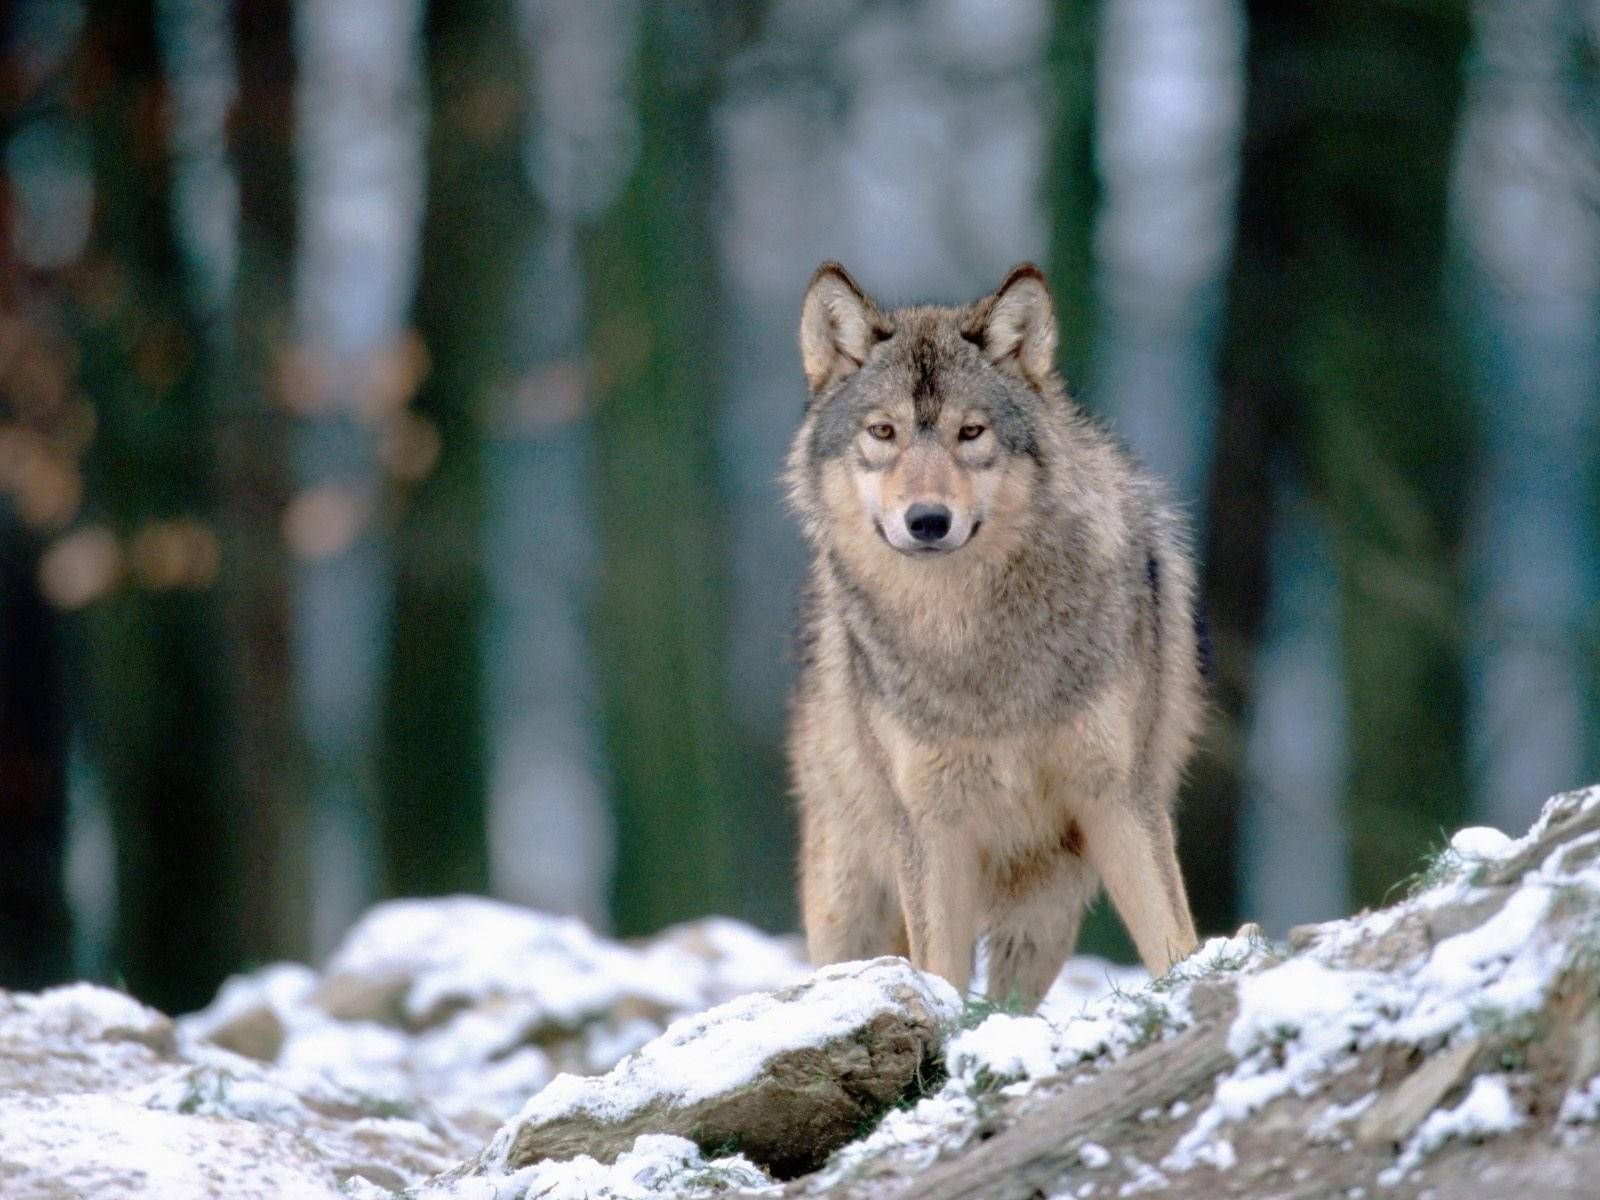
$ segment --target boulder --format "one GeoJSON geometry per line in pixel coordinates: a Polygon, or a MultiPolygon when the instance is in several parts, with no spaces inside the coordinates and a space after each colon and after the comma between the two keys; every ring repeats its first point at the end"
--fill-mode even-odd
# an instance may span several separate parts
{"type": "Polygon", "coordinates": [[[942,1035],[961,1015],[962,1000],[946,981],[914,971],[902,958],[883,958],[826,968],[802,983],[770,993],[747,996],[669,1026],[665,1033],[600,1077],[559,1076],[506,1125],[465,1173],[504,1173],[545,1160],[589,1156],[600,1162],[612,1162],[643,1134],[675,1134],[692,1140],[707,1154],[735,1151],[783,1178],[813,1170],[836,1148],[857,1136],[898,1100],[919,1095],[930,1076],[942,1035]]]}

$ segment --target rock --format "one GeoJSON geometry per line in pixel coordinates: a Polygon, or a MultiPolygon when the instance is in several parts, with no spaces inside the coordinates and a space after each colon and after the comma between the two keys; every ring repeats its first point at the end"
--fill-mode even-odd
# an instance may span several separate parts
{"type": "Polygon", "coordinates": [[[885,958],[824,969],[806,982],[773,993],[747,996],[678,1023],[601,1078],[559,1077],[501,1130],[469,1172],[514,1170],[547,1159],[569,1159],[583,1154],[610,1163],[642,1134],[667,1133],[688,1137],[708,1153],[733,1149],[784,1178],[811,1170],[899,1099],[915,1093],[946,1029],[962,1012],[961,999],[945,981],[913,970],[903,959],[885,958]]]}
{"type": "Polygon", "coordinates": [[[1362,1115],[1356,1127],[1357,1138],[1366,1143],[1401,1143],[1410,1136],[1441,1100],[1467,1076],[1481,1045],[1476,1039],[1468,1039],[1424,1061],[1420,1068],[1407,1077],[1393,1090],[1382,1095],[1362,1115]]]}
{"type": "Polygon", "coordinates": [[[210,1040],[226,1049],[261,1062],[271,1062],[276,1059],[282,1047],[286,1032],[283,1022],[271,1006],[263,1004],[241,1011],[228,1020],[218,1024],[212,1032],[210,1040]]]}

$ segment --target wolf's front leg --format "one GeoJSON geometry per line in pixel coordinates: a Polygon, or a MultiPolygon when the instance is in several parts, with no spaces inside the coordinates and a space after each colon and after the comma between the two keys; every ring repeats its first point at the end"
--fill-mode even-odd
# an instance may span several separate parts
{"type": "Polygon", "coordinates": [[[913,966],[943,976],[964,996],[971,977],[977,931],[978,885],[977,861],[972,839],[959,827],[913,818],[903,822],[896,835],[898,881],[913,966]]]}
{"type": "Polygon", "coordinates": [[[1143,964],[1155,978],[1165,974],[1172,964],[1194,951],[1197,941],[1176,856],[1172,818],[1164,805],[1121,795],[1105,797],[1100,807],[1082,825],[1087,857],[1100,874],[1113,903],[1133,939],[1143,964]]]}

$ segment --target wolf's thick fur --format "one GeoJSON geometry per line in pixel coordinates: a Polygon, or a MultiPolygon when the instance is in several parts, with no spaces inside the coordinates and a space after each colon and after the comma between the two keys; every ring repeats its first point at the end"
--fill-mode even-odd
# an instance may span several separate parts
{"type": "Polygon", "coordinates": [[[880,310],[836,263],[816,273],[804,302],[799,340],[811,397],[788,459],[786,481],[814,555],[802,621],[803,656],[789,747],[802,818],[801,896],[809,955],[818,964],[894,952],[966,989],[978,936],[988,933],[990,995],[1038,1000],[1073,948],[1083,912],[1103,880],[1147,967],[1156,975],[1193,949],[1196,939],[1175,854],[1170,807],[1203,712],[1194,612],[1194,567],[1177,520],[1152,483],[1072,404],[1054,367],[1056,324],[1051,300],[1037,267],[1016,267],[999,290],[970,307],[880,310]]]}

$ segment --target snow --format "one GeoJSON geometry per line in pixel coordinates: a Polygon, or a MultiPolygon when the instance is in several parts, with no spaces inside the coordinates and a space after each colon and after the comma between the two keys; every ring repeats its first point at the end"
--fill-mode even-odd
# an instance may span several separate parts
{"type": "Polygon", "coordinates": [[[951,1075],[973,1081],[984,1071],[992,1079],[1008,1082],[1030,1077],[1043,1078],[1056,1073],[1053,1028],[1044,1019],[994,1013],[973,1029],[958,1033],[945,1044],[946,1067],[951,1075]]]}
{"type": "Polygon", "coordinates": [[[1170,1187],[1170,1179],[1154,1166],[1131,1156],[1124,1156],[1123,1165],[1129,1177],[1118,1189],[1118,1197],[1127,1197],[1165,1190],[1170,1187]]]}
{"type": "Polygon", "coordinates": [[[123,993],[86,983],[79,983],[53,989],[36,995],[19,994],[10,998],[19,1010],[30,1017],[41,1034],[54,1037],[82,1037],[106,1040],[126,1040],[152,1042],[171,1036],[171,1023],[169,1019],[123,993]]]}
{"type": "MultiPolygon", "coordinates": [[[[1433,1049],[1482,1028],[1502,1028],[1540,1012],[1575,950],[1553,907],[1560,896],[1587,895],[1591,907],[1600,900],[1600,869],[1585,866],[1569,872],[1562,864],[1573,857],[1573,842],[1529,873],[1478,926],[1440,939],[1414,966],[1380,971],[1359,966],[1363,952],[1407,920],[1417,921],[1446,903],[1494,902],[1498,894],[1482,888],[1464,871],[1395,908],[1341,922],[1294,959],[1237,980],[1238,1011],[1229,1030],[1228,1045],[1239,1065],[1217,1081],[1211,1100],[1163,1160],[1163,1169],[1178,1173],[1216,1159],[1219,1133],[1286,1094],[1312,1095],[1329,1077],[1353,1065],[1355,1053],[1372,1046],[1395,1045],[1433,1049]]],[[[1406,1152],[1417,1162],[1445,1138],[1481,1119],[1489,1123],[1476,1132],[1493,1132],[1490,1107],[1501,1093],[1479,1079],[1469,1108],[1429,1114],[1406,1152]]],[[[1505,858],[1532,842],[1534,834],[1514,842],[1491,830],[1463,830],[1447,852],[1466,860],[1505,858]]],[[[1314,1132],[1323,1139],[1373,1101],[1370,1095],[1324,1113],[1314,1132]]],[[[1589,806],[1600,789],[1556,799],[1547,811],[1563,804],[1589,806]]]]}
{"type": "Polygon", "coordinates": [[[507,1174],[460,1178],[428,1184],[414,1191],[415,1200],[511,1200],[524,1197],[542,1200],[645,1200],[666,1195],[683,1198],[714,1195],[729,1190],[772,1192],[780,1190],[762,1170],[741,1156],[706,1159],[692,1141],[669,1135],[643,1135],[610,1166],[585,1156],[562,1162],[547,1161],[507,1174]]]}
{"type": "Polygon", "coordinates": [[[327,975],[407,980],[403,995],[404,1014],[417,1022],[444,1007],[496,995],[527,993],[531,982],[544,1013],[554,1023],[574,1025],[609,1006],[624,991],[674,1007],[692,1006],[699,998],[693,977],[659,970],[644,956],[598,937],[577,919],[537,913],[480,897],[458,896],[440,900],[399,900],[377,906],[361,919],[329,961],[327,975]]]}
{"type": "Polygon", "coordinates": [[[5,1164],[9,1195],[77,1195],[113,1198],[128,1195],[146,1195],[164,1200],[207,1200],[231,1185],[232,1194],[280,1195],[309,1200],[342,1195],[332,1170],[286,1142],[288,1134],[261,1126],[219,1126],[174,1113],[152,1110],[111,1095],[72,1095],[49,1097],[0,1097],[0,1161],[5,1164]],[[241,1186],[248,1179],[254,1188],[245,1194],[241,1186]]]}
{"type": "Polygon", "coordinates": [[[1413,980],[1417,994],[1409,1017],[1397,1023],[1390,1040],[1420,1042],[1443,1034],[1461,1025],[1473,1010],[1492,1009],[1509,1015],[1534,1010],[1541,1006],[1552,977],[1565,959],[1565,947],[1545,943],[1537,934],[1549,908],[1553,889],[1533,882],[1517,889],[1495,915],[1482,925],[1440,942],[1413,980]]]}
{"type": "Polygon", "coordinates": [[[1090,1141],[1086,1141],[1079,1147],[1078,1156],[1081,1163],[1086,1167],[1092,1170],[1096,1170],[1106,1167],[1111,1161],[1111,1154],[1103,1145],[1090,1141]]]}
{"type": "Polygon", "coordinates": [[[1340,1140],[1342,1127],[1360,1116],[1370,1108],[1377,1098],[1377,1093],[1372,1091],[1347,1104],[1330,1104],[1315,1119],[1308,1128],[1308,1138],[1314,1142],[1331,1142],[1340,1140]]]}
{"type": "Polygon", "coordinates": [[[1450,840],[1450,849],[1466,859],[1497,860],[1506,857],[1514,850],[1516,842],[1500,830],[1490,827],[1468,827],[1458,831],[1450,840]]]}
{"type": "MultiPolygon", "coordinates": [[[[576,1113],[612,1121],[658,1104],[689,1105],[747,1083],[777,1054],[830,1042],[913,997],[947,1030],[943,1084],[838,1152],[794,1192],[820,1194],[851,1179],[911,1175],[960,1153],[1038,1094],[1057,1095],[1147,1044],[1179,1034],[1233,993],[1225,1038],[1234,1061],[1205,1094],[1140,1111],[1141,1139],[1176,1139],[1145,1163],[1102,1134],[1078,1145],[1077,1162],[1120,1196],[1161,1192],[1185,1171],[1230,1172],[1251,1151],[1261,1112],[1288,1096],[1308,1101],[1294,1119],[1310,1143],[1337,1144],[1397,1081],[1388,1065],[1510,1036],[1547,1013],[1555,984],[1594,959],[1600,940],[1600,831],[1572,837],[1510,887],[1472,866],[1524,855],[1534,835],[1514,841],[1492,830],[1464,829],[1450,841],[1450,874],[1394,908],[1321,927],[1288,958],[1251,931],[1209,941],[1162,980],[1086,958],[1072,961],[1034,1015],[987,1011],[895,958],[808,971],[794,943],[718,918],[675,928],[642,945],[611,942],[576,922],[466,897],[381,905],[355,927],[324,972],[280,963],[228,982],[210,1007],[176,1023],[112,990],[80,984],[35,996],[0,994],[0,1155],[26,1182],[59,1180],[87,1195],[196,1197],[215,1180],[272,1180],[273,1194],[377,1200],[403,1187],[418,1200],[690,1196],[773,1187],[761,1169],[742,1157],[709,1158],[683,1138],[644,1136],[610,1165],[587,1157],[510,1169],[508,1130],[576,1113]],[[271,1061],[248,1059],[228,1047],[258,1047],[271,1061]],[[488,1142],[471,1166],[440,1174],[488,1142]]],[[[1600,1121],[1600,1077],[1579,1079],[1546,1101],[1535,1077],[1490,1074],[1468,1079],[1394,1135],[1405,1144],[1378,1184],[1401,1185],[1444,1144],[1509,1134],[1557,1106],[1557,1142],[1600,1121]]],[[[1600,799],[1594,788],[1551,801],[1570,818],[1600,799]]]]}
{"type": "Polygon", "coordinates": [[[277,1014],[291,1013],[308,1003],[317,986],[319,976],[310,967],[297,963],[275,963],[262,968],[249,976],[238,976],[227,979],[207,1009],[183,1019],[185,1028],[196,1037],[208,1039],[218,1031],[264,1006],[277,1014]]]}
{"type": "Polygon", "coordinates": [[[153,1084],[129,1093],[129,1099],[149,1109],[190,1115],[234,1117],[253,1122],[296,1127],[306,1119],[306,1109],[299,1096],[282,1084],[264,1075],[241,1078],[217,1067],[199,1066],[174,1072],[153,1084]]]}
{"type": "Polygon", "coordinates": [[[1595,1076],[1584,1085],[1571,1088],[1564,1097],[1559,1110],[1558,1121],[1564,1125],[1590,1124],[1600,1120],[1600,1076],[1595,1076]]]}
{"type": "Polygon", "coordinates": [[[1335,1021],[1357,1004],[1357,989],[1364,981],[1349,973],[1336,971],[1311,958],[1294,959],[1266,972],[1241,978],[1238,983],[1239,1011],[1228,1033],[1228,1050],[1241,1057],[1269,1042],[1289,1040],[1305,1027],[1335,1021]]]}
{"type": "MultiPolygon", "coordinates": [[[[1119,1059],[1145,1043],[1167,1037],[1192,1025],[1188,988],[1216,973],[1265,962],[1271,951],[1258,936],[1246,932],[1233,938],[1211,938],[1164,980],[1151,984],[1144,972],[1083,958],[1070,962],[1034,1017],[992,1013],[971,1030],[954,1034],[945,1045],[948,1080],[941,1090],[904,1112],[890,1113],[871,1135],[842,1149],[813,1180],[812,1190],[824,1192],[871,1163],[891,1157],[902,1169],[920,1169],[964,1148],[979,1133],[978,1101],[994,1088],[1007,1098],[1024,1096],[1041,1084],[1056,1084],[1073,1071],[1119,1059]]],[[[1166,1177],[1145,1163],[1136,1177],[1144,1191],[1167,1186],[1166,1177]]],[[[1169,1111],[1175,1119],[1188,1113],[1181,1101],[1169,1111]]],[[[1232,1148],[1207,1151],[1221,1160],[1232,1148]]]]}

